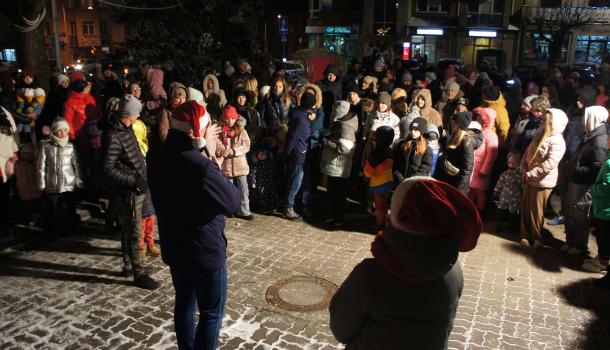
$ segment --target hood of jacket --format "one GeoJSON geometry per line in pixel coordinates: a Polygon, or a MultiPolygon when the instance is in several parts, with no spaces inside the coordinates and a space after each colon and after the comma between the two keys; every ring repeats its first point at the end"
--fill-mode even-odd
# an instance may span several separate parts
{"type": "Polygon", "coordinates": [[[153,68],[148,70],[147,75],[147,81],[149,85],[151,95],[155,98],[162,97],[166,99],[167,95],[163,87],[164,73],[161,69],[153,68]]]}
{"type": "Polygon", "coordinates": [[[584,118],[585,130],[586,134],[591,134],[591,132],[599,126],[605,123],[608,119],[608,110],[601,106],[591,106],[586,108],[584,114],[584,118]]]}
{"type": "Polygon", "coordinates": [[[310,83],[306,83],[299,88],[297,92],[297,93],[299,100],[301,96],[306,90],[311,89],[315,91],[316,102],[314,106],[316,108],[320,108],[322,105],[322,92],[320,88],[315,84],[310,83]]]}
{"type": "Polygon", "coordinates": [[[587,107],[595,105],[596,98],[597,96],[597,92],[591,87],[587,85],[578,90],[577,90],[576,94],[584,99],[586,104],[585,107],[587,107]]]}
{"type": "Polygon", "coordinates": [[[173,99],[176,94],[176,90],[183,89],[186,96],[186,100],[190,99],[189,98],[188,92],[189,92],[185,85],[182,84],[178,82],[172,82],[171,84],[170,82],[169,91],[168,89],[170,99],[173,99]]]}
{"type": "Polygon", "coordinates": [[[506,100],[503,95],[504,94],[500,93],[499,98],[495,101],[487,101],[487,104],[489,108],[492,108],[496,110],[500,108],[506,108],[506,100]]]}
{"type": "Polygon", "coordinates": [[[551,131],[551,135],[562,134],[566,127],[568,123],[568,118],[565,112],[559,109],[555,108],[551,108],[548,110],[552,116],[551,131]]]}
{"type": "Polygon", "coordinates": [[[357,116],[353,113],[349,113],[337,119],[337,121],[341,126],[342,130],[349,129],[355,134],[357,132],[358,128],[358,120],[357,116]]]}
{"type": "Polygon", "coordinates": [[[219,95],[220,87],[217,77],[211,74],[209,74],[204,78],[202,88],[203,86],[203,92],[207,92],[208,91],[207,87],[210,80],[213,82],[213,87],[212,92],[219,95]]]}
{"type": "Polygon", "coordinates": [[[340,79],[340,74],[338,67],[334,64],[329,64],[324,71],[324,74],[325,76],[330,73],[334,74],[337,78],[335,81],[339,81],[340,79]]]}
{"type": "Polygon", "coordinates": [[[418,96],[422,96],[424,98],[425,104],[422,110],[425,109],[432,108],[432,98],[431,93],[429,89],[422,89],[418,91],[416,95],[413,99],[415,102],[418,96]]]}
{"type": "Polygon", "coordinates": [[[495,121],[497,117],[497,113],[494,109],[490,108],[482,108],[483,114],[482,112],[483,124],[483,130],[491,129],[494,127],[495,121]]]}

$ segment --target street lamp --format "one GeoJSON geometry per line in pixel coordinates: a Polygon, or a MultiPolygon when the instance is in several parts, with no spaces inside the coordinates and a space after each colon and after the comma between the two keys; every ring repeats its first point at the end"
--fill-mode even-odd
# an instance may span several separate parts
{"type": "Polygon", "coordinates": [[[89,10],[93,10],[93,2],[92,0],[88,0],[88,4],[87,9],[89,10]]]}

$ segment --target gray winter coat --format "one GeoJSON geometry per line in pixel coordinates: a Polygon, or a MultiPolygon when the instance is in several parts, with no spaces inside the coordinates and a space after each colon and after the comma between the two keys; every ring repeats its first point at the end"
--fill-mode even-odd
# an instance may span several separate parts
{"type": "Polygon", "coordinates": [[[352,166],[352,158],[355,148],[355,135],[358,128],[358,117],[354,114],[350,113],[334,121],[337,125],[331,126],[331,130],[335,130],[340,134],[336,135],[331,134],[324,139],[324,144],[321,158],[320,167],[321,173],[334,177],[349,178],[352,166]]]}
{"type": "Polygon", "coordinates": [[[60,193],[73,191],[77,188],[83,188],[83,182],[81,177],[76,153],[73,144],[69,143],[62,147],[54,141],[48,139],[41,142],[39,155],[37,161],[37,181],[39,189],[47,193],[60,193]]]}

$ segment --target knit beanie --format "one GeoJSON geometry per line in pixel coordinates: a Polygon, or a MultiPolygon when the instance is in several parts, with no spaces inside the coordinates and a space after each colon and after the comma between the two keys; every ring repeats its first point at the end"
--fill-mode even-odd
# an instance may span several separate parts
{"type": "Polygon", "coordinates": [[[412,81],[413,79],[412,74],[408,72],[406,73],[404,73],[401,78],[401,82],[403,82],[407,80],[412,81]]]}
{"type": "Polygon", "coordinates": [[[75,70],[77,71],[73,71],[70,75],[70,80],[71,82],[75,82],[77,80],[86,80],[86,78],[84,72],[79,70],[75,70]]]}
{"type": "Polygon", "coordinates": [[[66,119],[59,117],[53,121],[53,122],[51,126],[51,132],[54,133],[58,130],[62,129],[68,131],[66,132],[70,132],[70,126],[66,119]]]}
{"type": "Polygon", "coordinates": [[[226,122],[231,119],[238,120],[239,120],[239,113],[238,115],[236,108],[231,105],[227,105],[224,109],[221,116],[221,119],[226,122]]]}
{"type": "Polygon", "coordinates": [[[470,112],[458,112],[460,113],[456,113],[453,117],[453,119],[458,125],[462,130],[468,130],[470,124],[472,120],[472,113],[470,112]]]}
{"type": "Polygon", "coordinates": [[[126,117],[139,116],[142,109],[142,105],[140,101],[134,96],[129,94],[125,94],[121,99],[119,106],[119,117],[126,117]]]}
{"type": "Polygon", "coordinates": [[[427,127],[426,134],[426,136],[430,139],[437,140],[439,137],[439,132],[438,128],[435,124],[431,123],[429,123],[427,127]]]}
{"type": "Polygon", "coordinates": [[[460,88],[459,84],[455,82],[448,83],[447,90],[453,92],[457,94],[460,90],[460,88]]]}
{"type": "Polygon", "coordinates": [[[336,120],[344,116],[349,113],[350,107],[350,103],[346,101],[342,100],[337,100],[333,105],[331,115],[331,122],[336,120]]]}
{"type": "Polygon", "coordinates": [[[381,94],[380,92],[378,99],[378,103],[380,103],[384,104],[388,106],[391,106],[391,96],[386,92],[382,92],[381,94]]]}
{"type": "Polygon", "coordinates": [[[424,133],[427,131],[427,124],[428,124],[426,119],[422,117],[417,117],[412,121],[410,125],[410,129],[415,129],[419,131],[423,134],[424,133]]]}
{"type": "Polygon", "coordinates": [[[57,84],[59,85],[63,83],[64,82],[69,84],[70,82],[70,80],[68,76],[64,74],[59,74],[57,77],[57,84]]]}
{"type": "Polygon", "coordinates": [[[301,95],[300,102],[300,109],[304,110],[308,110],[313,108],[314,107],[316,103],[316,99],[315,95],[309,92],[305,92],[301,95]]]}

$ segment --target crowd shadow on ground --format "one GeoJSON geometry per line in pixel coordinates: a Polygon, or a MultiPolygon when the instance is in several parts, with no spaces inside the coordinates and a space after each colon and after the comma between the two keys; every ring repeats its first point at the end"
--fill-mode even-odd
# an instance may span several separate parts
{"type": "Polygon", "coordinates": [[[593,284],[594,278],[579,280],[557,288],[557,294],[561,296],[568,304],[578,308],[589,310],[593,315],[590,321],[582,325],[582,333],[575,339],[573,344],[569,344],[568,348],[581,349],[610,349],[610,291],[602,289],[595,288],[593,284]]]}
{"type": "Polygon", "coordinates": [[[114,284],[131,285],[129,281],[122,279],[115,279],[123,276],[122,271],[115,271],[76,265],[61,264],[47,261],[40,261],[28,259],[20,254],[6,254],[0,257],[0,276],[5,276],[24,277],[48,279],[70,282],[96,283],[107,284],[114,284]]]}

